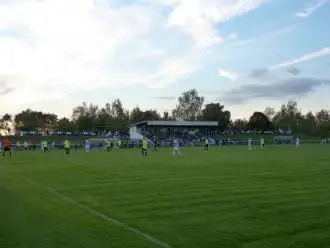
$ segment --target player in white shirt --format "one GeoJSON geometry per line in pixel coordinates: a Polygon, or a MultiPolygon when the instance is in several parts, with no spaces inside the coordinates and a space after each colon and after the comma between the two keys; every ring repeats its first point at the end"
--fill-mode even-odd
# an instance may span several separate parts
{"type": "Polygon", "coordinates": [[[89,152],[91,147],[90,148],[90,143],[88,139],[86,139],[85,142],[85,151],[88,152],[89,152]]]}
{"type": "Polygon", "coordinates": [[[180,146],[179,141],[175,138],[173,142],[173,156],[179,155],[180,157],[181,153],[180,150],[180,146]]]}
{"type": "Polygon", "coordinates": [[[252,140],[250,137],[248,140],[248,149],[251,150],[252,150],[252,140]]]}
{"type": "Polygon", "coordinates": [[[296,139],[296,148],[300,147],[300,138],[298,136],[296,139]]]}
{"type": "Polygon", "coordinates": [[[261,148],[264,148],[265,146],[265,141],[263,137],[261,137],[260,142],[261,148]]]}
{"type": "Polygon", "coordinates": [[[27,140],[25,140],[24,143],[24,149],[27,150],[28,150],[29,146],[29,144],[27,140]]]}
{"type": "Polygon", "coordinates": [[[324,137],[322,138],[321,139],[321,144],[326,144],[327,143],[327,139],[328,138],[324,137]]]}

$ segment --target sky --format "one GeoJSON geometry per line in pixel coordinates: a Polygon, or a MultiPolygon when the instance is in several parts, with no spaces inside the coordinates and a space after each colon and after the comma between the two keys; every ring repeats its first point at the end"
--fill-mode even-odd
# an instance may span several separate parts
{"type": "Polygon", "coordinates": [[[327,28],[330,21],[330,0],[0,0],[0,114],[7,112],[14,114],[26,108],[56,113],[60,116],[71,117],[72,108],[86,101],[101,105],[120,97],[125,108],[131,109],[138,105],[141,109],[157,109],[161,112],[170,110],[175,107],[179,95],[184,91],[195,88],[205,97],[205,103],[218,101],[232,112],[233,118],[247,118],[254,111],[262,111],[268,106],[278,108],[289,100],[297,100],[303,112],[316,111],[322,108],[330,109],[330,33],[327,28]]]}

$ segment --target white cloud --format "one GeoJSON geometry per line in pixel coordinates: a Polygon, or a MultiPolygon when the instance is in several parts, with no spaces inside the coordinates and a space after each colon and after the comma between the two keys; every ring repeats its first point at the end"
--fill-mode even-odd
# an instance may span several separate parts
{"type": "MultiPolygon", "coordinates": [[[[150,87],[163,87],[176,82],[195,72],[205,61],[207,49],[202,49],[222,41],[222,37],[217,33],[217,24],[224,22],[253,10],[269,0],[148,0],[132,2],[120,5],[121,0],[0,0],[0,31],[5,29],[6,36],[0,32],[0,78],[5,78],[6,90],[1,92],[0,105],[0,112],[5,104],[25,106],[32,102],[41,102],[45,100],[59,99],[70,93],[84,91],[105,86],[122,85],[129,85],[135,83],[145,84],[150,87]],[[177,45],[177,32],[172,28],[176,28],[195,40],[196,48],[181,38],[183,44],[177,45]],[[168,43],[167,39],[175,40],[175,47],[168,43]],[[170,10],[169,15],[164,17],[164,5],[166,10],[170,10]],[[20,35],[10,35],[11,30],[20,35]]],[[[238,76],[232,73],[226,76],[235,81],[238,76]]],[[[232,33],[229,38],[235,39],[236,34],[232,33]]]]}
{"type": "Polygon", "coordinates": [[[262,4],[268,0],[149,0],[152,2],[166,5],[172,8],[172,10],[168,18],[168,26],[181,28],[184,32],[193,37],[198,47],[207,47],[221,42],[224,39],[217,33],[216,24],[227,21],[244,14],[262,5],[262,4]]]}
{"type": "Polygon", "coordinates": [[[275,29],[261,36],[243,40],[239,40],[232,44],[228,46],[228,48],[237,47],[253,43],[258,41],[267,39],[272,38],[279,35],[290,32],[298,25],[296,24],[292,24],[276,29],[275,29]]]}
{"type": "Polygon", "coordinates": [[[231,40],[233,40],[237,39],[238,36],[237,33],[231,33],[229,36],[230,41],[231,40]]]}
{"type": "Polygon", "coordinates": [[[172,58],[168,59],[158,66],[156,72],[152,74],[142,78],[134,82],[135,83],[145,84],[146,85],[153,88],[161,88],[167,85],[174,83],[178,80],[192,73],[199,68],[192,62],[188,59],[172,58]]]}
{"type": "Polygon", "coordinates": [[[271,67],[269,68],[272,70],[290,66],[303,62],[320,57],[326,56],[330,56],[330,47],[326,47],[318,51],[311,53],[303,55],[301,57],[293,59],[293,60],[283,62],[278,64],[271,67]]]}
{"type": "Polygon", "coordinates": [[[321,57],[326,56],[330,56],[330,47],[327,47],[320,50],[307,54],[305,54],[297,58],[295,58],[291,60],[282,62],[276,65],[272,66],[268,68],[261,68],[252,70],[252,71],[249,76],[251,78],[271,81],[272,80],[278,80],[278,78],[271,74],[269,70],[274,70],[278,69],[285,68],[286,72],[290,73],[291,75],[296,76],[301,72],[298,68],[294,67],[294,65],[307,61],[321,57]]]}
{"type": "Polygon", "coordinates": [[[167,54],[167,53],[164,49],[155,47],[149,42],[145,40],[139,40],[135,39],[134,42],[131,42],[124,46],[119,50],[116,51],[116,55],[114,59],[116,63],[121,62],[131,62],[136,61],[134,62],[144,59],[162,59],[166,58],[167,54]]]}
{"type": "Polygon", "coordinates": [[[221,69],[218,70],[218,75],[229,79],[233,81],[236,81],[238,79],[239,75],[237,73],[228,71],[221,69]]]}
{"type": "Polygon", "coordinates": [[[148,33],[155,19],[152,12],[142,6],[132,6],[108,8],[93,0],[47,0],[41,1],[31,0],[29,1],[21,1],[0,5],[0,29],[10,30],[14,28],[19,27],[25,30],[23,39],[17,39],[9,37],[0,37],[0,75],[15,75],[15,82],[7,82],[15,87],[15,91],[7,95],[9,102],[13,99],[22,103],[62,96],[66,92],[97,87],[117,83],[113,78],[113,74],[110,69],[105,68],[106,62],[120,46],[148,33]]]}
{"type": "Polygon", "coordinates": [[[306,18],[313,14],[316,10],[324,5],[330,1],[328,0],[316,0],[316,1],[309,3],[304,10],[296,13],[296,16],[302,18],[306,18]]]}

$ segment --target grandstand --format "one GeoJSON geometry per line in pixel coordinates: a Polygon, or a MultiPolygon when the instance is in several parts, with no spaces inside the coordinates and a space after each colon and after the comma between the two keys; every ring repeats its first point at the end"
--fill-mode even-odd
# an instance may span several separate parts
{"type": "Polygon", "coordinates": [[[218,122],[214,121],[144,121],[129,126],[130,139],[141,139],[144,137],[151,139],[155,136],[162,141],[170,140],[174,137],[181,139],[183,141],[191,142],[197,139],[204,137],[209,137],[213,135],[217,132],[218,128],[218,122]]]}

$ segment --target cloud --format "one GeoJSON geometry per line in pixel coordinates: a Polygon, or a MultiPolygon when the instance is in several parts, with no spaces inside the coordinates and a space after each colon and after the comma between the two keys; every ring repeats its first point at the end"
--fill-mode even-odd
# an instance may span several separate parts
{"type": "Polygon", "coordinates": [[[246,45],[259,40],[260,39],[261,39],[259,36],[258,38],[254,38],[242,40],[239,40],[233,44],[228,46],[228,48],[237,47],[241,46],[246,45]]]}
{"type": "Polygon", "coordinates": [[[330,55],[330,47],[326,47],[316,52],[315,52],[303,55],[302,56],[292,60],[283,62],[278,64],[271,67],[269,68],[272,70],[290,66],[303,62],[314,59],[319,57],[328,56],[330,55]]]}
{"type": "Polygon", "coordinates": [[[259,68],[257,69],[253,69],[249,75],[250,78],[259,78],[264,76],[268,74],[269,70],[266,68],[259,68]]]}
{"type": "Polygon", "coordinates": [[[218,33],[216,27],[217,23],[222,23],[249,12],[259,7],[268,0],[208,0],[149,0],[153,3],[168,6],[171,10],[168,18],[167,27],[175,27],[179,28],[192,37],[195,41],[197,46],[202,48],[211,46],[224,40],[218,33]]]}
{"type": "Polygon", "coordinates": [[[154,99],[159,100],[170,100],[168,101],[173,100],[174,100],[177,98],[173,96],[157,96],[159,97],[154,97],[154,99]]]}
{"type": "Polygon", "coordinates": [[[239,75],[237,73],[228,71],[222,69],[218,69],[218,75],[229,79],[233,81],[236,81],[238,79],[239,75]]]}
{"type": "Polygon", "coordinates": [[[243,40],[239,40],[232,44],[228,46],[228,48],[237,47],[249,44],[265,39],[271,38],[276,36],[293,30],[297,25],[298,24],[292,24],[276,29],[272,30],[269,32],[261,36],[251,38],[243,40]]]}
{"type": "Polygon", "coordinates": [[[145,54],[132,53],[130,58],[127,52],[120,49],[124,46],[129,46],[149,33],[159,19],[158,15],[148,6],[134,4],[121,6],[106,5],[106,1],[82,0],[68,0],[18,1],[9,1],[5,4],[0,4],[0,30],[6,30],[7,34],[22,32],[18,35],[8,35],[0,37],[0,74],[19,75],[15,80],[8,79],[7,83],[15,86],[16,90],[11,92],[8,102],[20,104],[51,99],[61,97],[70,92],[74,92],[106,86],[128,84],[138,76],[148,75],[136,65],[134,70],[128,70],[124,68],[109,68],[108,65],[115,62],[114,58],[120,50],[120,56],[138,60],[148,57],[161,57],[164,52],[160,49],[150,49],[144,45],[145,54]],[[49,88],[55,89],[50,91],[49,88]]]}
{"type": "Polygon", "coordinates": [[[330,55],[330,47],[325,47],[320,50],[307,54],[305,54],[297,58],[288,61],[282,62],[276,65],[266,68],[253,69],[249,75],[250,78],[259,79],[259,78],[266,79],[274,79],[274,76],[270,74],[270,71],[282,68],[285,68],[286,72],[287,72],[295,76],[299,74],[300,70],[297,68],[292,65],[294,65],[307,61],[317,58],[330,55]]]}
{"type": "Polygon", "coordinates": [[[286,71],[290,74],[294,75],[295,76],[299,74],[300,72],[300,70],[296,67],[290,67],[286,68],[286,71]]]}
{"type": "Polygon", "coordinates": [[[133,81],[134,84],[138,83],[139,84],[143,84],[148,86],[152,88],[162,88],[170,84],[177,82],[177,80],[181,79],[195,72],[198,68],[192,61],[188,59],[176,58],[170,58],[161,63],[157,68],[155,73],[145,76],[147,77],[142,77],[135,81],[133,81]]]}
{"type": "Polygon", "coordinates": [[[14,91],[15,90],[14,86],[9,86],[7,82],[6,83],[6,78],[9,76],[1,76],[0,74],[0,95],[1,97],[14,91]]]}
{"type": "MultiPolygon", "coordinates": [[[[271,73],[271,69],[267,68],[256,68],[258,69],[254,69],[250,72],[249,77],[253,79],[268,80],[268,81],[273,80],[277,80],[277,77],[271,73]]],[[[300,72],[300,70],[296,67],[290,66],[292,67],[285,68],[285,71],[290,74],[294,76],[298,75],[300,72]]]]}
{"type": "Polygon", "coordinates": [[[296,13],[296,16],[302,18],[306,18],[313,14],[316,10],[324,5],[330,1],[328,0],[316,0],[316,1],[309,3],[304,10],[301,11],[296,13]]]}
{"type": "Polygon", "coordinates": [[[169,37],[175,39],[177,34],[172,27],[178,27],[180,31],[187,33],[196,38],[196,43],[207,45],[213,44],[205,41],[214,41],[222,38],[216,34],[216,23],[225,21],[248,12],[265,2],[260,0],[247,2],[242,0],[228,1],[229,0],[214,1],[159,0],[130,1],[124,4],[118,0],[45,0],[41,1],[33,0],[0,0],[0,53],[0,75],[5,74],[16,75],[16,78],[8,78],[6,81],[10,87],[15,87],[15,91],[8,91],[5,98],[0,98],[0,107],[4,101],[11,105],[23,105],[28,103],[39,102],[62,98],[69,94],[101,88],[121,85],[142,84],[156,88],[164,87],[177,82],[198,70],[202,61],[205,57],[203,49],[197,49],[185,41],[181,45],[179,53],[173,50],[166,40],[159,42],[157,35],[169,37]],[[168,16],[164,16],[164,7],[170,9],[168,16]],[[185,20],[187,25],[180,25],[180,20],[185,20]],[[166,22],[171,28],[164,28],[166,22]],[[182,19],[179,13],[184,13],[182,19]],[[208,24],[210,29],[204,29],[208,24]],[[194,34],[202,36],[197,38],[194,34]],[[196,19],[192,18],[197,13],[196,19]]]}
{"type": "Polygon", "coordinates": [[[8,88],[1,89],[0,92],[0,96],[3,96],[9,93],[10,93],[16,89],[13,87],[6,87],[8,88]]]}
{"type": "Polygon", "coordinates": [[[232,40],[236,40],[238,38],[238,34],[236,33],[232,33],[229,35],[229,39],[232,40]]]}
{"type": "Polygon", "coordinates": [[[330,47],[326,47],[311,53],[305,54],[297,58],[288,61],[282,62],[276,65],[272,66],[268,68],[263,68],[253,69],[249,75],[249,77],[254,79],[271,80],[278,79],[273,74],[272,76],[271,71],[279,69],[284,68],[286,72],[294,76],[298,75],[301,71],[296,67],[294,67],[294,65],[307,61],[321,57],[330,55],[330,47]]]}
{"type": "Polygon", "coordinates": [[[219,99],[222,102],[226,102],[226,104],[240,104],[248,102],[251,100],[260,99],[281,99],[291,97],[300,97],[305,95],[315,90],[315,88],[321,85],[330,85],[330,79],[304,78],[291,78],[280,81],[275,84],[264,85],[256,84],[244,85],[238,88],[229,91],[224,93],[219,99]]]}
{"type": "MultiPolygon", "coordinates": [[[[157,13],[152,6],[132,3],[128,5],[104,5],[105,1],[83,0],[50,0],[32,1],[10,1],[4,5],[0,5],[0,29],[22,31],[20,35],[0,37],[0,74],[7,74],[18,75],[16,79],[8,78],[7,83],[15,86],[15,91],[6,91],[8,97],[0,99],[9,103],[22,104],[60,98],[70,93],[117,85],[129,85],[133,83],[142,83],[151,87],[163,87],[175,82],[195,71],[197,67],[192,61],[189,48],[187,54],[178,57],[168,55],[164,44],[153,44],[147,37],[155,26],[159,25],[158,21],[164,21],[157,13]],[[144,66],[144,63],[152,61],[152,65],[144,66]]],[[[196,61],[200,55],[196,54],[196,61]]],[[[0,101],[0,106],[4,105],[0,101]]]]}
{"type": "Polygon", "coordinates": [[[290,74],[295,76],[299,74],[300,72],[299,68],[294,67],[294,65],[307,61],[317,58],[330,55],[330,47],[326,47],[322,49],[308,54],[305,54],[297,58],[288,61],[282,62],[276,65],[272,66],[268,68],[263,68],[253,69],[249,75],[250,78],[257,79],[276,79],[276,77],[270,73],[273,70],[282,69],[280,68],[285,68],[286,72],[290,73],[290,74]]]}
{"type": "Polygon", "coordinates": [[[268,69],[270,68],[256,68],[258,69],[254,69],[250,72],[249,77],[250,78],[257,80],[266,81],[274,81],[279,79],[268,69]]]}

